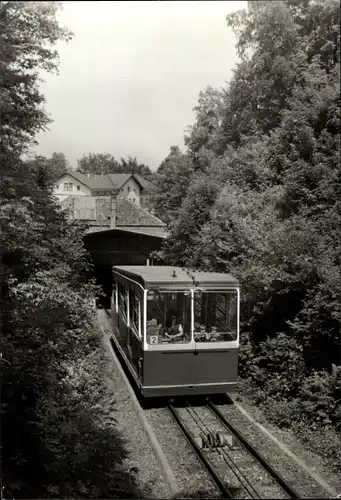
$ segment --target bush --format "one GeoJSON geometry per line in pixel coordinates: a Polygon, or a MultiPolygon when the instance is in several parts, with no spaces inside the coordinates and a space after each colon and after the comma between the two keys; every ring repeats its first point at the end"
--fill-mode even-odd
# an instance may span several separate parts
{"type": "Polygon", "coordinates": [[[283,333],[279,333],[273,338],[267,338],[265,342],[254,343],[250,340],[250,336],[241,342],[240,356],[240,374],[252,380],[253,383],[258,386],[269,396],[280,399],[283,398],[291,398],[298,394],[305,372],[305,368],[304,359],[302,353],[302,348],[295,339],[283,333]]]}
{"type": "Polygon", "coordinates": [[[340,7],[338,1],[320,2],[309,0],[301,2],[253,2],[255,7],[228,15],[227,21],[236,34],[238,51],[242,58],[228,86],[218,101],[212,97],[221,93],[201,94],[196,121],[187,140],[190,152],[200,154],[186,184],[186,195],[170,226],[170,236],[165,244],[164,254],[170,263],[214,271],[230,272],[241,282],[241,330],[245,332],[241,337],[239,373],[252,386],[254,400],[263,403],[281,426],[300,421],[318,430],[327,425],[340,432],[340,378],[329,373],[332,364],[340,364],[341,284],[340,208],[341,186],[339,177],[340,123],[339,53],[340,49],[339,23],[340,7]]]}
{"type": "Polygon", "coordinates": [[[71,286],[68,277],[71,270],[66,265],[46,272],[38,272],[26,282],[11,281],[9,320],[5,334],[3,353],[7,362],[3,371],[2,416],[2,427],[7,430],[2,439],[3,477],[6,485],[16,498],[104,498],[138,498],[140,494],[136,487],[134,478],[123,468],[123,461],[126,455],[121,437],[115,428],[114,412],[115,407],[105,374],[107,362],[100,332],[94,323],[94,310],[89,301],[95,289],[90,285],[79,282],[76,290],[71,286]]]}
{"type": "Polygon", "coordinates": [[[109,361],[102,344],[86,358],[76,360],[67,366],[67,375],[60,383],[63,389],[54,394],[53,405],[49,399],[40,400],[36,412],[38,419],[40,448],[37,453],[44,458],[42,485],[45,491],[45,497],[56,496],[60,498],[141,498],[141,493],[137,488],[134,476],[124,467],[123,462],[127,456],[123,441],[115,427],[115,403],[105,375],[109,361]]]}
{"type": "Polygon", "coordinates": [[[300,401],[301,413],[304,420],[309,422],[316,426],[334,426],[340,433],[341,429],[341,367],[337,367],[334,374],[329,374],[324,371],[318,372],[314,372],[306,378],[303,382],[300,393],[300,401]]]}

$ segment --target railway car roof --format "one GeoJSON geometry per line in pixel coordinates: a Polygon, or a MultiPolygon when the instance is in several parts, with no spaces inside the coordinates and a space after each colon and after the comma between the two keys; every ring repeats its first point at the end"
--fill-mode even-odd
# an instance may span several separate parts
{"type": "Polygon", "coordinates": [[[173,266],[114,266],[112,271],[116,271],[141,283],[144,287],[159,285],[165,286],[172,285],[193,285],[192,275],[196,283],[200,286],[221,286],[225,285],[232,286],[238,286],[238,280],[229,274],[223,273],[196,271],[190,271],[184,268],[173,266]],[[191,276],[189,276],[188,272],[190,272],[191,276]]]}

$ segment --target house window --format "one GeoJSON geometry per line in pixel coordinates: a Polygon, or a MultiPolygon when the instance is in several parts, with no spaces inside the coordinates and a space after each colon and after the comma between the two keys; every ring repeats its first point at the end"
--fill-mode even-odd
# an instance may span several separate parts
{"type": "Polygon", "coordinates": [[[64,183],[64,191],[72,191],[73,189],[73,183],[64,183]]]}
{"type": "Polygon", "coordinates": [[[77,191],[80,191],[80,187],[81,186],[77,185],[77,191]]]}
{"type": "Polygon", "coordinates": [[[130,186],[128,186],[127,189],[128,192],[130,192],[130,186]]]}

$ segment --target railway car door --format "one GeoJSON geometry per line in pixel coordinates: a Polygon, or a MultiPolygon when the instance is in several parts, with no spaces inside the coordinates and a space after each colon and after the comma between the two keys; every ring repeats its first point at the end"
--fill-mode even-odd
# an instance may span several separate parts
{"type": "Polygon", "coordinates": [[[130,339],[130,354],[131,360],[133,367],[136,372],[137,375],[141,380],[142,376],[142,370],[141,372],[142,367],[141,364],[140,359],[142,355],[142,341],[132,330],[132,333],[130,339]]]}
{"type": "Polygon", "coordinates": [[[142,365],[140,361],[142,354],[142,313],[141,315],[142,310],[140,297],[134,290],[130,289],[129,292],[129,335],[127,336],[128,342],[128,348],[131,362],[136,373],[138,378],[142,379],[142,365]]]}

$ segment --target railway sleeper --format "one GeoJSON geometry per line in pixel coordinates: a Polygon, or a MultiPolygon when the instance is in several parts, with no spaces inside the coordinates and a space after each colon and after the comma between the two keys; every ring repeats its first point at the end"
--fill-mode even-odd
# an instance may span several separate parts
{"type": "Polygon", "coordinates": [[[238,447],[238,444],[236,440],[232,435],[228,434],[223,434],[219,432],[214,433],[202,433],[197,437],[195,439],[200,448],[203,449],[222,448],[227,447],[231,449],[234,449],[238,447]]]}

